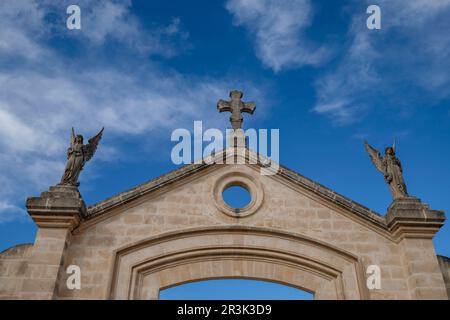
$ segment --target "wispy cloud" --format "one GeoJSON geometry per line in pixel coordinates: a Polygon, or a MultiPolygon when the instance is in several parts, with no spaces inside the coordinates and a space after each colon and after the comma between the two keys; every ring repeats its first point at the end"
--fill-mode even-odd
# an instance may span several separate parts
{"type": "MultiPolygon", "coordinates": [[[[82,7],[82,30],[71,32],[59,26],[65,20],[48,18],[55,13],[55,8],[64,14],[66,8],[60,6],[58,1],[20,1],[1,1],[0,9],[0,137],[0,182],[4,187],[0,188],[0,223],[20,217],[23,212],[20,208],[26,197],[38,193],[49,186],[58,182],[63,169],[70,128],[75,125],[77,131],[88,136],[94,134],[100,127],[105,126],[108,137],[125,136],[138,140],[158,139],[161,132],[187,124],[200,116],[210,125],[214,125],[215,101],[228,93],[230,83],[240,83],[235,79],[213,79],[179,74],[175,71],[157,64],[147,57],[156,54],[167,58],[179,53],[179,44],[187,39],[187,32],[183,29],[181,21],[175,18],[162,25],[155,25],[152,30],[144,29],[130,11],[130,1],[78,1],[82,7]],[[50,44],[52,39],[76,45],[83,54],[75,57],[68,57],[50,44]],[[108,56],[117,63],[107,65],[103,59],[108,52],[107,47],[111,42],[124,49],[124,54],[117,57],[108,56]],[[121,58],[130,64],[123,65],[121,58]]],[[[104,154],[116,154],[121,145],[108,145],[105,141],[98,151],[97,160],[109,158],[104,154]]],[[[259,94],[252,84],[241,83],[255,94],[259,94]]],[[[170,133],[166,138],[170,144],[170,133]]]]}
{"type": "MultiPolygon", "coordinates": [[[[450,23],[448,19],[450,12],[450,0],[431,1],[427,0],[395,1],[380,0],[377,4],[381,7],[382,17],[382,30],[367,30],[365,20],[368,16],[357,11],[352,14],[352,23],[347,35],[348,46],[344,49],[346,53],[333,70],[326,73],[316,81],[317,103],[314,108],[315,112],[329,116],[335,123],[346,124],[360,119],[373,108],[384,108],[391,111],[407,114],[421,104],[431,105],[450,96],[450,53],[450,23]]],[[[372,4],[367,0],[367,5],[372,4]]]]}
{"type": "Polygon", "coordinates": [[[188,47],[188,42],[185,42],[189,35],[187,31],[182,29],[180,20],[175,17],[165,25],[157,26],[150,30],[144,32],[140,22],[130,11],[132,4],[131,0],[99,1],[82,0],[77,3],[82,9],[82,32],[74,33],[76,37],[79,36],[83,41],[87,39],[93,45],[101,45],[110,40],[118,41],[123,45],[136,51],[147,54],[157,54],[167,57],[171,57],[175,55],[180,51],[182,47],[188,47]],[[177,41],[182,43],[182,45],[177,45],[177,41]]]}
{"type": "Polygon", "coordinates": [[[9,221],[18,220],[22,220],[26,219],[27,215],[26,211],[23,209],[15,205],[5,202],[1,202],[0,200],[0,223],[11,222],[9,221]]]}
{"type": "Polygon", "coordinates": [[[285,69],[307,65],[317,65],[323,62],[329,55],[329,49],[325,46],[316,44],[305,36],[304,30],[310,26],[313,18],[313,8],[310,0],[300,0],[296,1],[288,0],[229,0],[226,4],[226,8],[233,16],[234,25],[245,27],[248,31],[250,36],[254,42],[256,53],[263,64],[271,68],[276,72],[285,69]]]}

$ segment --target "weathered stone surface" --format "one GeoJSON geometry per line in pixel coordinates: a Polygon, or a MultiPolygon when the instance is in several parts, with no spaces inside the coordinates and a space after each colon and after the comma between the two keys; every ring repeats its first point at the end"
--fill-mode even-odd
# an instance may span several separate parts
{"type": "Polygon", "coordinates": [[[1,253],[0,254],[0,299],[17,299],[21,297],[21,288],[23,280],[24,280],[28,262],[27,261],[30,255],[33,244],[24,244],[15,246],[1,253]]]}
{"type": "Polygon", "coordinates": [[[443,256],[437,256],[439,264],[445,283],[447,292],[449,298],[450,300],[450,258],[443,256]]]}
{"type": "Polygon", "coordinates": [[[219,100],[217,104],[217,108],[219,112],[231,112],[230,121],[234,130],[241,129],[243,120],[242,113],[244,112],[248,113],[253,114],[256,108],[256,104],[253,102],[242,102],[241,99],[243,96],[243,92],[236,90],[232,90],[230,94],[231,101],[219,100]]]}
{"type": "Polygon", "coordinates": [[[0,255],[0,277],[8,278],[3,287],[4,296],[37,299],[155,299],[165,287],[206,278],[241,277],[257,278],[289,284],[314,292],[316,299],[447,299],[446,288],[431,239],[443,222],[443,213],[430,210],[417,199],[406,199],[392,203],[386,218],[284,167],[274,176],[260,176],[259,165],[247,164],[241,165],[189,165],[104,201],[85,210],[84,204],[76,191],[57,187],[28,202],[29,211],[33,218],[45,216],[51,222],[35,219],[40,228],[35,242],[26,261],[27,267],[18,289],[15,275],[9,273],[9,266],[4,266],[4,257],[0,255]],[[221,190],[213,190],[232,177],[243,183],[256,182],[252,186],[255,192],[261,194],[261,202],[250,215],[244,210],[240,216],[226,215],[216,201],[221,190]],[[381,269],[381,289],[369,290],[366,286],[366,267],[377,264],[381,269]],[[67,275],[64,271],[71,264],[81,268],[81,290],[69,290],[66,285],[67,275]],[[79,212],[79,225],[55,223],[59,217],[66,217],[79,212]]]}
{"type": "Polygon", "coordinates": [[[422,220],[424,219],[429,220],[444,221],[445,219],[444,213],[441,211],[430,210],[427,204],[422,203],[420,199],[412,197],[405,197],[407,198],[395,199],[388,209],[387,219],[387,223],[390,224],[392,220],[397,218],[422,220]]]}
{"type": "Polygon", "coordinates": [[[408,197],[406,198],[395,199],[388,209],[388,212],[386,216],[386,223],[391,232],[399,236],[408,236],[412,233],[420,234],[424,237],[432,238],[437,231],[441,228],[445,220],[445,216],[442,211],[430,210],[428,206],[420,201],[420,199],[412,197],[408,197]]]}
{"type": "Polygon", "coordinates": [[[86,216],[86,207],[76,186],[58,185],[56,186],[50,187],[49,191],[43,192],[40,197],[32,197],[27,199],[26,206],[29,213],[38,226],[47,227],[60,227],[73,229],[78,225],[82,217],[86,216]]]}
{"type": "Polygon", "coordinates": [[[58,288],[58,277],[64,273],[63,265],[65,256],[67,252],[67,248],[70,243],[71,231],[78,226],[84,215],[86,215],[86,208],[77,188],[69,185],[57,185],[42,193],[40,197],[28,198],[26,205],[29,213],[32,218],[39,227],[34,245],[30,249],[29,255],[25,261],[26,263],[21,274],[21,281],[17,285],[16,290],[17,294],[13,297],[32,299],[55,299],[58,288]]]}

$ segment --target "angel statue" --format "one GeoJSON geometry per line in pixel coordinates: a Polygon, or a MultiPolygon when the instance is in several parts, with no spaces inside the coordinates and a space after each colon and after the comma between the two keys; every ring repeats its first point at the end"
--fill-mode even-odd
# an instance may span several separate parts
{"type": "Polygon", "coordinates": [[[408,197],[407,189],[403,177],[403,173],[400,161],[395,154],[395,141],[392,147],[387,147],[385,150],[385,155],[383,158],[380,153],[365,141],[365,146],[368,153],[371,159],[375,166],[384,176],[386,182],[389,186],[394,200],[396,199],[408,197]]]}
{"type": "Polygon", "coordinates": [[[69,149],[68,147],[67,156],[67,161],[64,173],[61,179],[60,185],[66,185],[79,186],[78,177],[84,166],[86,162],[90,160],[94,155],[98,145],[99,141],[101,140],[104,128],[102,128],[98,134],[88,140],[88,144],[84,145],[83,142],[83,135],[75,135],[74,129],[72,127],[71,142],[69,149]]]}

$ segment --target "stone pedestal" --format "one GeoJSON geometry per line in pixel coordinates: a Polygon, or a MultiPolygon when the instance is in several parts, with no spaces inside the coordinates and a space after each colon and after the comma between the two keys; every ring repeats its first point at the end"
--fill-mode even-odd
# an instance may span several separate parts
{"type": "Polygon", "coordinates": [[[437,231],[443,226],[445,219],[444,211],[438,211],[429,209],[428,205],[422,203],[420,199],[412,197],[408,197],[406,198],[397,199],[389,206],[386,218],[387,224],[392,233],[401,237],[411,237],[432,238],[437,231]]]}
{"type": "Polygon", "coordinates": [[[80,221],[86,212],[86,207],[77,188],[73,186],[67,186],[57,185],[42,193],[40,197],[28,198],[26,204],[27,209],[30,215],[38,227],[36,238],[28,265],[27,274],[22,287],[22,294],[24,299],[52,299],[55,293],[58,277],[64,276],[64,270],[61,270],[64,263],[65,248],[70,242],[71,231],[78,226],[80,221]]]}
{"type": "Polygon", "coordinates": [[[409,197],[395,200],[390,206],[386,218],[387,224],[392,233],[399,241],[399,245],[403,247],[403,259],[406,270],[408,287],[411,294],[411,299],[448,299],[444,282],[432,241],[433,236],[437,233],[442,226],[445,220],[445,214],[441,211],[430,210],[428,206],[420,201],[418,198],[409,197]]]}

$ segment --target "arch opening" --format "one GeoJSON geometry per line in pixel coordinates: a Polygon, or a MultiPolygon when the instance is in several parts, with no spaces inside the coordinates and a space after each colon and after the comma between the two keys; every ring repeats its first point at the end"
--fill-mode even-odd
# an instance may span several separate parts
{"type": "Polygon", "coordinates": [[[291,286],[274,282],[255,279],[233,278],[227,278],[223,279],[212,279],[195,281],[165,288],[160,291],[159,299],[166,300],[314,300],[314,294],[310,292],[291,286]]]}
{"type": "Polygon", "coordinates": [[[251,279],[277,283],[314,293],[314,299],[360,299],[365,297],[360,266],[357,257],[324,243],[301,236],[259,227],[228,226],[224,227],[195,228],[181,231],[171,232],[146,239],[118,250],[112,272],[109,295],[113,299],[158,299],[160,292],[168,288],[199,281],[222,279],[251,279]]]}

